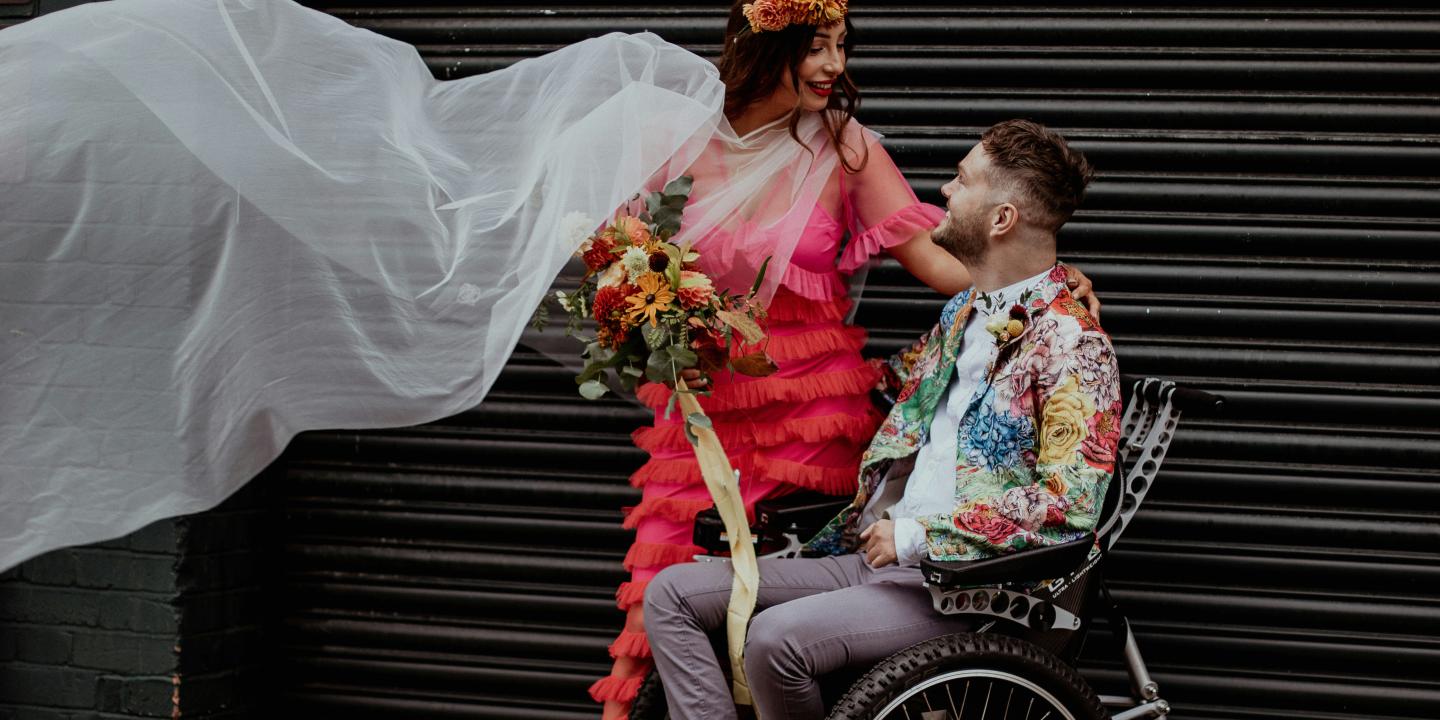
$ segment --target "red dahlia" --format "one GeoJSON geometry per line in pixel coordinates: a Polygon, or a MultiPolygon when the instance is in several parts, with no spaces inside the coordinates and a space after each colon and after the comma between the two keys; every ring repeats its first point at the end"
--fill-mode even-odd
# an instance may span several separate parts
{"type": "Polygon", "coordinates": [[[626,297],[634,292],[633,286],[623,285],[603,287],[598,290],[592,302],[595,320],[603,325],[617,325],[619,317],[627,306],[626,297]]]}
{"type": "Polygon", "coordinates": [[[603,235],[593,238],[590,249],[584,252],[582,258],[590,272],[598,272],[612,263],[615,259],[613,252],[614,244],[612,239],[603,235]]]}

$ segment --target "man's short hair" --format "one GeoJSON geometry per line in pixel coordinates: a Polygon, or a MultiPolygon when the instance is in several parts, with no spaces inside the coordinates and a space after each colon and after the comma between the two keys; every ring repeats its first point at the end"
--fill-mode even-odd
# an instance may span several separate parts
{"type": "Polygon", "coordinates": [[[1055,232],[1069,219],[1082,200],[1087,186],[1094,176],[1094,169],[1081,153],[1070,148],[1062,135],[1030,120],[1013,119],[995,124],[982,134],[981,143],[990,160],[994,180],[1011,183],[1033,207],[1043,213],[1036,221],[1055,232]]]}

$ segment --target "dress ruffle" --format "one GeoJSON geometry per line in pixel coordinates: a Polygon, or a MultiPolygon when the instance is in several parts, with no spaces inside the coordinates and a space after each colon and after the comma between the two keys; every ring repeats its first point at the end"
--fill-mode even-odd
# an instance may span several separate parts
{"type": "Polygon", "coordinates": [[[691,561],[696,554],[704,553],[704,548],[691,544],[678,545],[676,544],[635,542],[631,547],[624,560],[623,566],[628,572],[638,568],[661,568],[681,562],[691,561]]]}
{"type": "MultiPolygon", "coordinates": [[[[654,517],[687,524],[693,521],[696,515],[714,504],[712,500],[658,497],[644,498],[640,504],[628,510],[622,526],[626,529],[635,529],[642,519],[654,517]]],[[[676,428],[681,435],[680,440],[688,446],[688,442],[683,436],[683,430],[676,428]]]]}
{"type": "MultiPolygon", "coordinates": [[[[719,416],[712,416],[716,433],[723,446],[728,448],[755,447],[761,448],[774,447],[793,442],[818,443],[842,438],[857,444],[865,444],[873,436],[880,419],[878,411],[864,415],[854,415],[848,413],[789,419],[773,423],[728,423],[719,416]]],[[[653,454],[665,450],[684,450],[690,446],[682,424],[667,425],[643,427],[632,433],[632,439],[638,447],[653,454]]],[[[644,501],[635,511],[644,506],[644,501]]]]}
{"type": "Polygon", "coordinates": [[[644,597],[644,593],[649,584],[648,580],[625,581],[621,584],[616,593],[616,603],[619,610],[626,611],[642,602],[644,597]]]}
{"type": "Polygon", "coordinates": [[[833,269],[822,272],[811,271],[792,264],[787,269],[781,284],[792,292],[809,300],[828,301],[839,295],[845,295],[847,288],[845,281],[833,269]]]}
{"type": "Polygon", "coordinates": [[[872,257],[888,248],[903,244],[920,232],[933,229],[944,218],[945,210],[927,203],[916,203],[896,212],[880,223],[851,239],[838,264],[840,273],[850,274],[863,265],[872,257]]]}
{"type": "Polygon", "coordinates": [[[646,634],[642,632],[636,632],[623,629],[619,636],[609,647],[609,653],[612,658],[626,657],[639,658],[651,658],[651,649],[646,634]]]}
{"type": "MultiPolygon", "coordinates": [[[[724,411],[759,407],[775,403],[803,403],[826,397],[867,394],[879,379],[879,372],[867,364],[843,370],[790,377],[775,375],[746,382],[739,382],[717,386],[711,396],[700,398],[700,404],[707,411],[724,411]]],[[[661,383],[649,383],[638,389],[637,398],[644,404],[656,410],[666,406],[672,390],[661,383]]]]}
{"type": "MultiPolygon", "coordinates": [[[[785,483],[831,495],[844,495],[854,492],[858,470],[858,455],[854,464],[827,467],[768,457],[753,451],[730,457],[732,466],[741,472],[741,478],[754,477],[785,483]]],[[[680,459],[668,459],[650,458],[631,478],[631,485],[642,488],[649,483],[692,485],[704,483],[698,462],[692,458],[680,459]]],[[[627,570],[631,558],[627,555],[627,570]]]]}
{"type": "MultiPolygon", "coordinates": [[[[867,338],[866,332],[861,328],[836,324],[797,334],[771,334],[761,345],[770,358],[779,363],[783,364],[816,357],[836,352],[859,353],[867,338]]],[[[741,346],[735,351],[742,355],[756,348],[756,346],[741,346]]]]}
{"type": "Polygon", "coordinates": [[[787,291],[783,287],[774,297],[766,309],[769,321],[776,323],[834,323],[844,321],[853,303],[849,296],[838,296],[823,300],[808,299],[787,291]]]}
{"type": "Polygon", "coordinates": [[[597,702],[613,701],[617,702],[628,703],[634,700],[643,681],[643,676],[624,678],[611,675],[596,681],[589,689],[590,696],[597,702]]]}

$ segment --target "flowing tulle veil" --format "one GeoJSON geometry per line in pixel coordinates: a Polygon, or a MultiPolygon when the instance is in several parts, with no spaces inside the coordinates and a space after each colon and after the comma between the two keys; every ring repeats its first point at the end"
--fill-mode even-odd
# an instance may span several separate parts
{"type": "Polygon", "coordinates": [[[713,65],[652,35],[607,35],[486,75],[444,83],[434,80],[413,48],[283,0],[116,0],[58,12],[0,32],[0,445],[0,570],[52,548],[113,538],[160,518],[212,508],[266,466],[296,433],[311,429],[400,426],[438,419],[480,403],[518,341],[531,312],[587,231],[645,185],[688,171],[698,179],[685,228],[725,284],[748,284],[762,256],[783,267],[835,158],[817,121],[802,125],[800,144],[778,125],[739,138],[723,120],[723,89],[713,65]]]}

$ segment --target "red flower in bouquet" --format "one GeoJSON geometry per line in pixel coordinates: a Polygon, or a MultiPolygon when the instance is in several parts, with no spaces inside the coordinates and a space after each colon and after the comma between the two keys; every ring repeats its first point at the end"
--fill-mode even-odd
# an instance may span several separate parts
{"type": "Polygon", "coordinates": [[[604,234],[600,234],[591,239],[589,248],[583,251],[582,259],[589,271],[593,273],[602,270],[613,262],[615,258],[613,250],[615,246],[613,240],[604,234]]]}
{"type": "Polygon", "coordinates": [[[628,284],[600,288],[597,292],[593,301],[594,317],[601,326],[614,329],[618,327],[626,307],[626,297],[636,291],[634,287],[628,284]]]}

